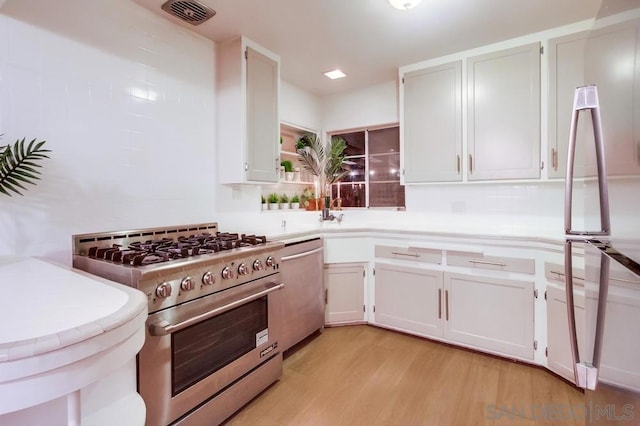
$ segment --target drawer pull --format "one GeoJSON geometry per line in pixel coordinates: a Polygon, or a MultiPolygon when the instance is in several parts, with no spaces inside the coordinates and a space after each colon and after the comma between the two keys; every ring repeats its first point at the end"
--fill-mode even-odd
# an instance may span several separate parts
{"type": "MultiPolygon", "coordinates": [[[[557,275],[558,279],[563,279],[565,278],[565,274],[560,272],[554,271],[550,271],[550,273],[557,275]]],[[[585,278],[578,276],[574,274],[573,276],[573,280],[574,279],[585,281],[585,278]]]]}
{"type": "Polygon", "coordinates": [[[405,256],[417,258],[421,256],[418,254],[403,253],[399,252],[392,252],[393,255],[405,256]]]}
{"type": "Polygon", "coordinates": [[[504,267],[507,266],[506,264],[502,263],[486,261],[473,260],[469,260],[469,262],[475,265],[476,264],[487,265],[504,267]]]}

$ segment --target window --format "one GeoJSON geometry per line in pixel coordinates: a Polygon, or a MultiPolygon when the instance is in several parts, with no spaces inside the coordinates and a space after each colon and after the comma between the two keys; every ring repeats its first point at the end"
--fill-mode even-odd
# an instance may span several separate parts
{"type": "Polygon", "coordinates": [[[400,185],[399,126],[372,130],[365,130],[346,133],[332,133],[331,137],[342,137],[348,145],[345,151],[345,163],[350,172],[346,177],[332,186],[332,198],[340,198],[342,207],[405,207],[405,194],[404,187],[400,185]]]}

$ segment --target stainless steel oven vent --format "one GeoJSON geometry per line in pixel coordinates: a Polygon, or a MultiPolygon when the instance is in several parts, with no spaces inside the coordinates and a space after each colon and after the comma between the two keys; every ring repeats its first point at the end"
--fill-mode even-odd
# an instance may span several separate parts
{"type": "Polygon", "coordinates": [[[215,15],[216,11],[197,1],[193,0],[167,0],[161,7],[164,11],[192,25],[196,26],[201,24],[215,15]]]}

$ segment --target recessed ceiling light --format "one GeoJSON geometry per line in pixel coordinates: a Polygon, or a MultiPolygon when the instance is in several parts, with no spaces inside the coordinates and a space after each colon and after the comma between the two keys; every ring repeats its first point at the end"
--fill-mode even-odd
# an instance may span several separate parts
{"type": "Polygon", "coordinates": [[[389,3],[395,8],[402,10],[407,10],[412,8],[418,5],[421,1],[422,0],[389,0],[389,3]]]}
{"type": "Polygon", "coordinates": [[[346,76],[341,70],[337,69],[335,70],[329,71],[324,73],[324,75],[331,79],[335,79],[342,78],[346,76]]]}

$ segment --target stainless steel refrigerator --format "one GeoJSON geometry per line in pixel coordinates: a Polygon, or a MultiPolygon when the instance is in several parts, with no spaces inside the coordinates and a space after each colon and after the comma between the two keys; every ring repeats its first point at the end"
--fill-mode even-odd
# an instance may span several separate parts
{"type": "Polygon", "coordinates": [[[565,185],[565,267],[569,331],[576,385],[585,389],[585,404],[583,412],[575,412],[589,425],[624,424],[640,425],[640,0],[604,0],[592,30],[585,38],[584,63],[584,86],[576,88],[570,134],[565,185]],[[574,280],[575,264],[584,262],[584,285],[574,280]],[[585,303],[576,304],[576,297],[585,303]]]}

